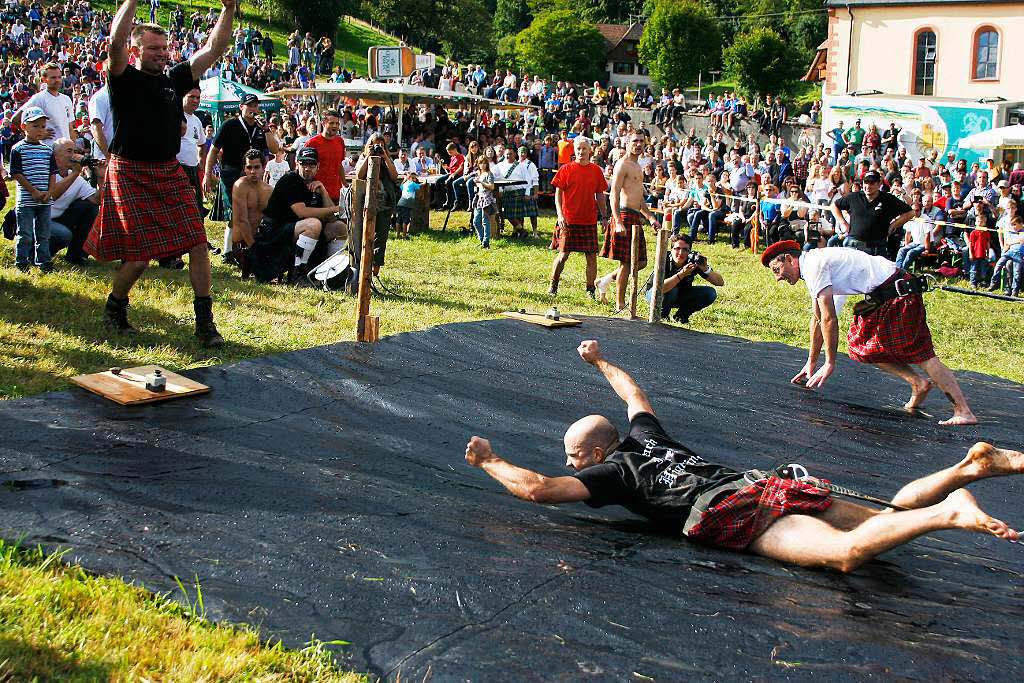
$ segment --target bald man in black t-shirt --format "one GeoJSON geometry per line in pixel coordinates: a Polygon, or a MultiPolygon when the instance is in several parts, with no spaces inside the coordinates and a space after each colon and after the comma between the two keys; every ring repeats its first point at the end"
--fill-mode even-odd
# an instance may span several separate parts
{"type": "Polygon", "coordinates": [[[213,322],[208,242],[194,192],[185,173],[176,159],[180,145],[184,95],[195,87],[201,75],[221,57],[229,44],[236,0],[222,0],[223,10],[205,46],[189,59],[165,70],[169,61],[168,36],[162,27],[143,23],[132,29],[138,0],[125,0],[113,19],[107,65],[114,132],[109,148],[110,156],[99,215],[84,247],[99,260],[121,260],[104,313],[103,322],[121,334],[135,332],[126,315],[130,290],[150,261],[189,254],[189,275],[195,294],[196,335],[204,347],[221,346],[224,341],[213,322]],[[137,66],[129,63],[134,56],[137,66]]]}
{"type": "Polygon", "coordinates": [[[619,504],[663,527],[693,540],[729,549],[749,551],[770,558],[803,566],[852,571],[877,555],[927,533],[942,529],[959,528],[1017,541],[1019,534],[1003,522],[984,513],[964,486],[984,478],[1024,473],[1024,453],[1000,449],[986,443],[976,443],[959,463],[904,486],[892,500],[892,507],[880,510],[834,498],[827,481],[783,471],[740,470],[708,462],[666,434],[645,392],[629,374],[604,359],[596,341],[583,341],[577,350],[581,358],[597,368],[626,405],[630,428],[624,440],[606,417],[591,414],[573,423],[563,437],[566,465],[576,471],[574,476],[548,477],[498,458],[488,440],[473,435],[464,451],[467,463],[483,469],[519,499],[544,504],[582,502],[593,507],[619,504]]]}

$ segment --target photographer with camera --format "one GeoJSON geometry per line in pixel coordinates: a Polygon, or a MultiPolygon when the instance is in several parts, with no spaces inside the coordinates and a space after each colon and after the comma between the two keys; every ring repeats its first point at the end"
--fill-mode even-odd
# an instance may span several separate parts
{"type": "MultiPolygon", "coordinates": [[[[384,263],[388,236],[392,222],[392,218],[401,192],[398,185],[399,175],[390,156],[386,151],[384,138],[379,133],[374,133],[368,138],[365,148],[358,161],[355,171],[357,179],[366,180],[369,168],[369,160],[374,157],[382,159],[380,177],[378,184],[378,202],[375,226],[373,254],[373,274],[377,276],[384,263]]],[[[416,172],[415,167],[411,171],[416,172]]]]}
{"type": "MultiPolygon", "coordinates": [[[[216,177],[212,170],[219,157],[221,164],[221,181],[229,208],[232,204],[232,194],[234,185],[243,174],[244,164],[244,155],[251,149],[260,150],[266,157],[268,149],[270,154],[276,154],[282,145],[274,134],[266,128],[266,122],[257,116],[259,109],[259,98],[253,94],[246,94],[240,102],[240,116],[226,121],[217,133],[207,156],[203,187],[205,193],[214,193],[216,186],[216,177]]],[[[240,240],[240,236],[232,229],[232,245],[240,240]]]]}
{"type": "MultiPolygon", "coordinates": [[[[717,287],[724,286],[725,282],[721,274],[714,271],[706,258],[698,252],[691,251],[693,241],[687,234],[679,234],[672,239],[670,252],[665,261],[664,268],[663,298],[661,316],[667,317],[673,308],[677,309],[672,319],[684,324],[688,322],[691,315],[711,305],[717,299],[717,287]],[[714,286],[693,286],[694,280],[698,275],[714,286]]],[[[653,271],[646,285],[645,296],[650,304],[653,300],[653,286],[654,274],[653,271]]]]}
{"type": "Polygon", "coordinates": [[[60,138],[53,144],[54,156],[57,167],[57,182],[52,194],[53,202],[51,206],[51,254],[67,245],[66,262],[75,265],[84,265],[87,257],[82,248],[99,212],[100,193],[82,176],[84,168],[96,166],[102,162],[87,155],[69,138],[60,138]],[[67,232],[55,227],[55,223],[65,228],[67,232]],[[59,240],[61,244],[53,244],[59,240]]]}

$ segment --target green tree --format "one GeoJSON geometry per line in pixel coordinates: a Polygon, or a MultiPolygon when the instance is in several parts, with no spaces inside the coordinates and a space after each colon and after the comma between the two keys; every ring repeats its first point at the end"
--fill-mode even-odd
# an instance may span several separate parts
{"type": "Polygon", "coordinates": [[[707,8],[695,0],[660,0],[647,22],[638,49],[639,61],[648,67],[653,81],[664,87],[683,87],[696,82],[699,70],[709,70],[719,65],[721,57],[721,39],[718,26],[707,8]]]}
{"type": "Polygon", "coordinates": [[[507,35],[499,38],[496,47],[496,51],[495,66],[506,69],[516,70],[518,61],[517,56],[516,35],[507,35]]]}
{"type": "Polygon", "coordinates": [[[480,40],[480,34],[472,28],[491,25],[491,17],[483,0],[374,0],[363,3],[363,7],[373,19],[390,32],[395,34],[421,49],[438,52],[459,60],[481,53],[481,42],[487,43],[487,52],[493,53],[493,45],[488,39],[480,40]]]}
{"type": "MultiPolygon", "coordinates": [[[[532,18],[530,9],[525,0],[497,0],[496,8],[494,13],[493,26],[496,41],[500,42],[505,37],[513,36],[530,25],[532,18]]],[[[500,44],[497,50],[500,56],[501,50],[500,44]]]]}
{"type": "Polygon", "coordinates": [[[570,80],[576,82],[588,82],[602,78],[605,73],[605,42],[603,37],[592,24],[580,21],[570,10],[558,10],[536,17],[529,27],[516,35],[516,45],[519,65],[528,71],[561,80],[570,80]]]}
{"type": "Polygon", "coordinates": [[[798,52],[790,49],[786,41],[774,30],[761,27],[738,35],[732,45],[725,50],[723,56],[727,74],[735,78],[741,90],[754,94],[775,93],[791,93],[803,72],[805,67],[798,52]]]}
{"type": "Polygon", "coordinates": [[[318,36],[326,33],[333,39],[336,34],[339,21],[344,15],[353,12],[352,3],[342,0],[272,0],[276,14],[298,26],[304,34],[308,31],[318,36]]]}

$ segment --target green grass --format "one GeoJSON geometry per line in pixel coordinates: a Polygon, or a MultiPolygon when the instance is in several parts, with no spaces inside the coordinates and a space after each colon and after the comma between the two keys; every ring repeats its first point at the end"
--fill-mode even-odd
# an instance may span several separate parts
{"type": "MultiPolygon", "coordinates": [[[[359,675],[339,671],[332,662],[330,650],[345,644],[324,643],[314,639],[301,651],[287,651],[279,644],[262,643],[254,627],[213,624],[205,619],[201,598],[184,599],[188,607],[119,580],[91,575],[78,566],[61,564],[62,553],[46,554],[38,548],[23,549],[0,539],[0,681],[59,681],[63,683],[127,680],[193,681],[232,680],[263,681],[332,681],[350,683],[367,680],[359,675]]],[[[187,589],[192,595],[202,594],[193,586],[187,589]]]]}
{"type": "MultiPolygon", "coordinates": [[[[335,37],[335,65],[356,69],[360,75],[365,76],[367,72],[367,52],[369,47],[376,45],[390,45],[397,44],[396,40],[378,32],[371,27],[355,19],[345,18],[339,23],[335,37]]],[[[292,25],[257,13],[252,3],[243,2],[241,15],[236,17],[235,27],[251,24],[265,32],[269,30],[274,41],[276,61],[287,61],[287,38],[296,28],[292,25]]],[[[166,26],[169,22],[170,13],[179,5],[186,13],[186,21],[193,11],[205,12],[210,7],[220,8],[222,3],[209,0],[197,0],[186,2],[175,0],[164,0],[158,11],[158,22],[166,26]]],[[[93,8],[115,12],[121,3],[116,0],[94,0],[93,8]]],[[[149,5],[140,1],[137,14],[140,19],[149,20],[149,5]]]]}

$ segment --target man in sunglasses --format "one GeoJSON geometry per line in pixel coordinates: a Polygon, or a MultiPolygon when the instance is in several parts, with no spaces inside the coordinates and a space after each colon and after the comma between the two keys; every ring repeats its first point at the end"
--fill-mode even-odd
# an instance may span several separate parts
{"type": "Polygon", "coordinates": [[[850,357],[857,361],[870,364],[911,384],[912,396],[903,408],[909,411],[917,411],[933,386],[938,385],[953,406],[954,415],[938,424],[953,426],[975,424],[977,419],[971,410],[955,377],[935,354],[927,323],[920,279],[910,275],[882,256],[873,256],[854,249],[834,247],[801,252],[799,242],[783,241],[771,245],[762,254],[761,263],[771,270],[776,280],[795,285],[800,279],[804,280],[812,300],[812,312],[809,324],[809,350],[807,363],[790,381],[813,389],[823,386],[835,369],[838,344],[838,310],[847,295],[864,294],[866,298],[853,308],[854,316],[847,338],[850,357]],[[825,352],[825,362],[820,368],[816,368],[822,348],[825,352]],[[913,369],[914,364],[924,371],[925,378],[913,369]],[[842,297],[838,305],[835,297],[842,297]]]}
{"type": "Polygon", "coordinates": [[[511,464],[495,454],[488,439],[472,436],[464,450],[467,463],[480,468],[520,499],[547,505],[580,501],[592,507],[621,505],[661,527],[701,543],[753,553],[792,564],[850,572],[880,554],[936,530],[958,528],[1014,541],[1020,536],[1005,523],[984,513],[964,487],[980,479],[1024,473],[1024,453],[1000,449],[986,443],[976,443],[959,463],[906,485],[892,499],[893,508],[879,510],[833,497],[827,482],[808,476],[802,468],[791,466],[772,471],[740,470],[707,461],[668,435],[658,420],[646,393],[628,373],[603,358],[596,340],[583,341],[577,350],[582,359],[597,368],[626,405],[629,431],[624,439],[607,417],[591,414],[570,425],[563,438],[566,463],[574,475],[551,477],[511,464]]]}
{"type": "Polygon", "coordinates": [[[881,175],[873,170],[865,173],[862,179],[864,190],[848,193],[834,200],[831,206],[831,211],[838,225],[842,227],[838,232],[848,234],[843,246],[852,247],[873,255],[887,255],[889,235],[894,235],[903,225],[914,217],[914,213],[910,206],[890,193],[881,191],[881,175]],[[843,212],[850,214],[848,220],[843,212]]]}

